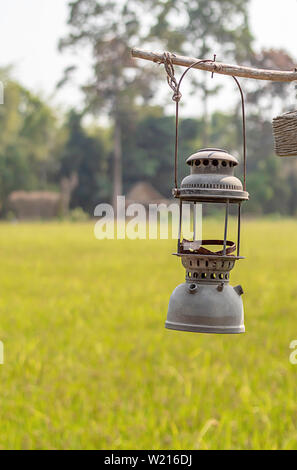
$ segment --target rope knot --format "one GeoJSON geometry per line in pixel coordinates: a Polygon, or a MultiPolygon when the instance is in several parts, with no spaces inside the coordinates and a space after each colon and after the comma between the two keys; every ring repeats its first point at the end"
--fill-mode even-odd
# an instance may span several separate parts
{"type": "Polygon", "coordinates": [[[182,96],[183,95],[179,92],[174,92],[173,97],[172,95],[172,100],[176,102],[179,102],[182,96]]]}
{"type": "Polygon", "coordinates": [[[164,52],[163,56],[164,58],[164,65],[167,75],[167,80],[168,84],[173,91],[174,92],[172,97],[172,101],[179,102],[182,96],[182,95],[179,90],[177,81],[176,80],[174,72],[174,67],[172,62],[171,55],[169,52],[164,52]]]}

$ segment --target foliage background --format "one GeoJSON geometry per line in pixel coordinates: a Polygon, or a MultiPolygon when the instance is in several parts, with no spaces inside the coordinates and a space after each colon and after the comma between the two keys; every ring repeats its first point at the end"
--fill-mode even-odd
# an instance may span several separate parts
{"type": "MultiPolygon", "coordinates": [[[[114,201],[116,196],[124,194],[138,181],[148,181],[166,197],[170,197],[173,178],[174,109],[162,67],[131,59],[130,47],[139,45],[144,48],[165,49],[205,57],[216,51],[218,58],[268,68],[292,69],[295,60],[284,50],[257,50],[249,25],[248,2],[241,0],[169,0],[163,1],[139,0],[114,2],[77,0],[69,3],[68,36],[60,39],[60,51],[73,50],[79,56],[88,52],[90,59],[89,80],[81,85],[85,98],[84,108],[62,113],[12,79],[12,69],[0,69],[0,77],[5,83],[5,103],[0,108],[0,197],[2,218],[7,216],[7,198],[12,190],[48,189],[59,191],[61,179],[77,172],[79,183],[71,196],[71,208],[80,208],[92,215],[94,208],[100,202],[114,201]],[[160,89],[165,90],[167,99],[156,105],[153,100],[160,89]],[[104,118],[104,125],[98,125],[98,118],[104,118]]],[[[296,215],[296,189],[297,167],[294,159],[277,159],[274,154],[271,121],[275,113],[294,108],[294,91],[292,85],[242,80],[247,103],[248,163],[248,190],[253,196],[246,210],[254,214],[277,213],[287,215],[296,215]]],[[[198,148],[210,146],[225,148],[241,158],[240,102],[233,109],[226,105],[227,111],[210,111],[216,95],[225,91],[209,81],[207,73],[200,72],[189,75],[189,82],[193,82],[193,106],[200,110],[195,118],[184,117],[181,122],[179,173],[182,177],[186,171],[184,160],[198,148]]],[[[79,60],[66,69],[58,87],[65,87],[79,65],[79,60]]]]}

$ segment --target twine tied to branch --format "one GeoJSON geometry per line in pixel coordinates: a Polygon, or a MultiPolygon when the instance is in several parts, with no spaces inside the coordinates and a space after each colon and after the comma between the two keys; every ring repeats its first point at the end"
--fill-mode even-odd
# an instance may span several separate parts
{"type": "Polygon", "coordinates": [[[173,91],[174,92],[172,97],[173,101],[178,102],[179,102],[182,96],[182,95],[179,91],[178,85],[177,81],[175,77],[174,67],[171,58],[171,53],[167,52],[164,52],[163,56],[164,60],[164,65],[167,75],[167,80],[168,84],[173,91]]]}

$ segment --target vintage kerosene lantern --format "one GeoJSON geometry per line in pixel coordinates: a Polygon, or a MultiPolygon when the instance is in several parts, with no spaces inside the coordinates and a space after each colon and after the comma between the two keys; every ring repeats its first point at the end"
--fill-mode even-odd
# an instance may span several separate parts
{"type": "Polygon", "coordinates": [[[190,167],[191,173],[182,180],[179,188],[177,183],[178,121],[178,105],[181,95],[179,91],[181,81],[189,69],[193,67],[195,63],[186,70],[177,84],[169,64],[165,62],[167,72],[170,77],[168,82],[174,90],[173,98],[176,102],[175,180],[174,197],[178,198],[180,207],[179,226],[179,235],[176,255],[180,257],[186,272],[185,282],[176,287],[171,296],[165,326],[170,329],[185,331],[209,333],[241,333],[245,332],[243,304],[242,299],[243,290],[241,286],[232,287],[229,283],[230,272],[233,268],[237,260],[242,259],[240,255],[240,232],[241,204],[250,197],[246,191],[246,158],[244,102],[243,95],[238,80],[234,77],[241,94],[243,118],[243,141],[244,185],[233,173],[239,163],[236,158],[224,150],[213,148],[201,149],[189,157],[186,162],[190,167]],[[224,239],[216,239],[196,240],[196,212],[195,207],[197,203],[211,203],[224,205],[225,211],[224,239]],[[183,229],[182,224],[183,206],[190,203],[193,207],[193,236],[191,240],[182,238],[183,229]],[[232,204],[237,206],[237,242],[227,240],[229,211],[232,204]]]}
{"type": "Polygon", "coordinates": [[[186,282],[178,286],[171,295],[166,323],[166,327],[171,329],[198,332],[213,333],[244,333],[244,324],[243,305],[241,297],[243,291],[241,286],[232,287],[229,283],[230,272],[234,266],[236,260],[241,259],[240,252],[240,215],[241,203],[248,198],[248,193],[244,191],[241,181],[234,174],[234,169],[238,164],[237,159],[224,150],[208,148],[197,151],[186,160],[191,169],[191,174],[183,179],[180,188],[174,191],[176,197],[180,199],[180,205],[179,234],[177,254],[186,270],[186,282]],[[225,205],[225,216],[224,239],[196,240],[196,210],[193,211],[193,224],[194,228],[192,240],[181,239],[182,229],[182,214],[184,203],[206,203],[219,203],[225,205]],[[237,204],[238,223],[237,244],[227,239],[229,209],[231,204],[237,204]],[[212,251],[208,246],[219,246],[218,250],[212,251]]]}

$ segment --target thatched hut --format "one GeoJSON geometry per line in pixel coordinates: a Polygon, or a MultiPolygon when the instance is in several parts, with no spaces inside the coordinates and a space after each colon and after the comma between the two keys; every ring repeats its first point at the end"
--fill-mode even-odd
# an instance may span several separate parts
{"type": "Polygon", "coordinates": [[[55,192],[45,191],[14,191],[9,195],[8,202],[8,207],[15,215],[19,220],[30,219],[28,220],[46,218],[47,219],[55,217],[60,213],[60,194],[55,192]]]}
{"type": "Polygon", "coordinates": [[[135,184],[126,195],[126,206],[135,203],[141,204],[147,208],[148,208],[149,204],[166,204],[167,206],[171,202],[163,196],[153,187],[150,183],[142,181],[135,184]]]}
{"type": "Polygon", "coordinates": [[[58,216],[67,214],[68,213],[71,194],[78,182],[77,174],[73,173],[69,178],[62,178],[60,185],[60,192],[48,191],[14,191],[9,195],[7,203],[8,209],[12,211],[18,219],[22,220],[43,219],[50,219],[58,216]]]}

